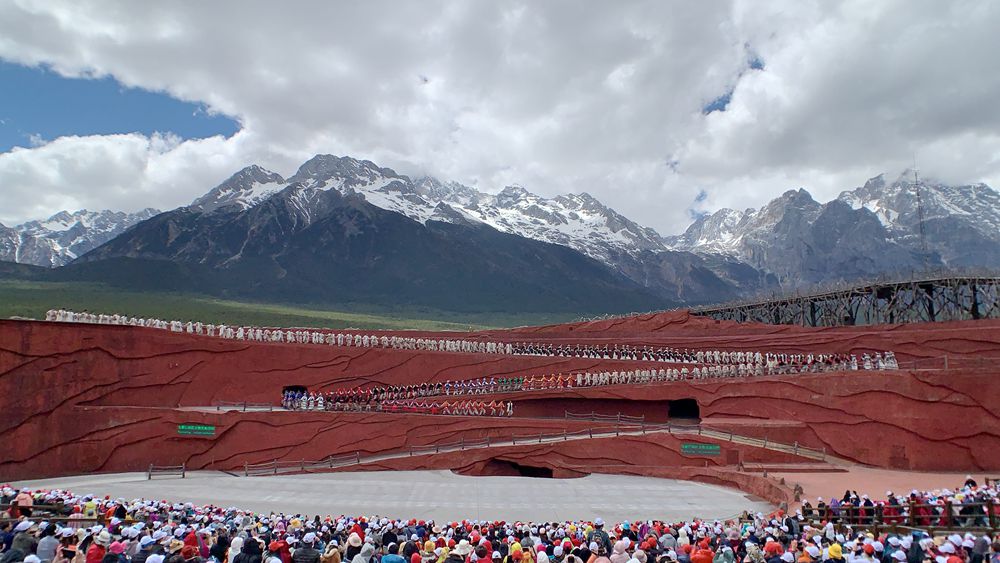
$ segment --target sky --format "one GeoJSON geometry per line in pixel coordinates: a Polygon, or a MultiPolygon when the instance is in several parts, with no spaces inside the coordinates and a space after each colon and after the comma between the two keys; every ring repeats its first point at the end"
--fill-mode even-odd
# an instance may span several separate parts
{"type": "Polygon", "coordinates": [[[11,85],[0,90],[0,136],[0,151],[9,151],[14,147],[30,148],[44,144],[49,140],[72,135],[106,135],[124,132],[136,132],[148,136],[160,131],[169,131],[183,138],[201,138],[216,135],[230,136],[239,130],[239,123],[228,116],[210,112],[201,104],[180,101],[164,93],[158,93],[136,88],[126,88],[109,76],[88,79],[63,77],[42,67],[33,68],[0,61],[0,84],[11,85]]]}
{"type": "Polygon", "coordinates": [[[412,176],[427,174],[494,192],[515,183],[543,196],[585,191],[629,217],[664,234],[680,233],[699,215],[725,207],[758,207],[789,189],[804,188],[824,202],[882,172],[894,177],[916,159],[923,174],[950,183],[984,182],[1000,187],[1000,2],[916,0],[656,1],[308,1],[133,2],[11,0],[0,5],[0,222],[11,225],[67,209],[170,209],[188,203],[246,165],[257,164],[287,176],[313,154],[326,153],[367,159],[412,176]]]}

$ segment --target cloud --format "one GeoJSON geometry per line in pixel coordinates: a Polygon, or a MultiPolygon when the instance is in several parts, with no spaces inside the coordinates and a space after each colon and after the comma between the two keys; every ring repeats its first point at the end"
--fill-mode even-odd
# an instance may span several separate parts
{"type": "Polygon", "coordinates": [[[36,133],[28,134],[28,140],[31,147],[38,147],[43,145],[47,142],[41,135],[36,133]]]}
{"type": "Polygon", "coordinates": [[[66,138],[0,155],[0,187],[6,192],[36,196],[1,207],[0,220],[24,219],[75,206],[122,208],[183,205],[246,164],[258,163],[286,175],[312,154],[324,152],[367,158],[409,174],[429,173],[495,191],[514,181],[544,195],[586,190],[628,216],[671,234],[690,223],[688,208],[702,190],[707,194],[696,210],[756,206],[787,189],[802,186],[825,198],[880,172],[903,168],[916,151],[926,172],[964,181],[1000,179],[1000,112],[992,111],[1000,70],[992,55],[999,47],[1000,4],[993,2],[794,2],[761,4],[756,2],[474,2],[232,3],[9,2],[0,6],[0,57],[26,65],[45,64],[68,76],[113,76],[125,85],[160,91],[239,118],[244,130],[233,137],[183,141],[137,135],[66,138]],[[725,111],[701,112],[714,100],[731,91],[725,111]]]}
{"type": "Polygon", "coordinates": [[[221,136],[182,142],[174,136],[155,134],[149,137],[138,134],[84,137],[62,137],[32,149],[18,148],[0,155],[0,174],[5,204],[0,210],[0,222],[9,225],[31,218],[47,217],[57,210],[98,209],[108,208],[134,210],[148,207],[169,208],[190,202],[192,194],[203,193],[203,188],[242,165],[241,147],[246,141],[238,135],[228,140],[221,136]]]}

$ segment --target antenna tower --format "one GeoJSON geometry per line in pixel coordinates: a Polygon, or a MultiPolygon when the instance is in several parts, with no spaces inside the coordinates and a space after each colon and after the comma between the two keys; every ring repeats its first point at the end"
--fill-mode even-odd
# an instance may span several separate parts
{"type": "Polygon", "coordinates": [[[918,218],[918,226],[924,270],[925,272],[929,270],[929,258],[926,238],[925,233],[924,216],[924,212],[921,195],[919,175],[915,155],[914,157],[913,173],[914,175],[914,187],[916,198],[918,218]]]}

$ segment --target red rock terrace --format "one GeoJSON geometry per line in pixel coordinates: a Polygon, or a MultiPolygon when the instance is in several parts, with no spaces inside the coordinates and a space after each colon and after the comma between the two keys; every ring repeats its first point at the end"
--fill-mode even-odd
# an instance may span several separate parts
{"type": "Polygon", "coordinates": [[[873,327],[811,328],[729,323],[672,312],[594,322],[469,333],[363,333],[374,343],[407,339],[484,343],[434,349],[339,344],[335,336],[315,342],[242,340],[145,326],[53,321],[0,320],[0,426],[8,444],[0,473],[7,480],[97,472],[142,471],[152,464],[243,473],[262,466],[278,471],[445,469],[468,475],[516,475],[563,478],[598,472],[687,479],[737,487],[775,503],[795,501],[791,488],[766,476],[767,472],[832,471],[851,465],[926,471],[967,471],[1000,469],[1000,385],[996,385],[997,369],[983,358],[1000,358],[1000,322],[991,320],[873,327]],[[334,411],[286,409],[280,405],[288,392],[332,395],[336,390],[417,387],[444,389],[446,382],[521,381],[520,386],[487,386],[462,396],[424,394],[414,400],[420,405],[451,400],[511,404],[503,416],[373,408],[334,411]],[[785,356],[874,357],[892,351],[896,366],[851,369],[847,364],[801,373],[780,373],[748,364],[745,369],[712,367],[708,351],[785,356]],[[614,354],[552,354],[559,349],[683,350],[689,356],[655,359],[614,354]],[[507,353],[506,344],[531,343],[536,353],[507,353]],[[634,374],[600,380],[599,373],[634,374]]]}

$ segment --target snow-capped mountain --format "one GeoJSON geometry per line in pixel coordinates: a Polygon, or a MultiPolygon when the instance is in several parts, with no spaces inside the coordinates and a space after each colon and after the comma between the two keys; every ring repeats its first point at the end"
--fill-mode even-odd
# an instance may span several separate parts
{"type": "Polygon", "coordinates": [[[246,209],[255,205],[265,200],[284,187],[285,180],[278,174],[268,171],[256,165],[251,165],[238,172],[224,182],[193,202],[190,206],[207,212],[230,206],[246,209]]]}
{"type": "Polygon", "coordinates": [[[317,194],[334,189],[345,195],[357,194],[375,206],[399,213],[421,223],[436,221],[455,223],[484,223],[502,232],[570,247],[609,265],[615,266],[614,256],[621,253],[633,255],[644,250],[661,251],[665,248],[658,233],[629,220],[586,193],[562,195],[549,199],[538,196],[518,186],[508,186],[495,196],[455,182],[444,182],[431,177],[413,179],[368,161],[329,155],[318,155],[305,163],[287,180],[275,173],[253,166],[244,169],[192,203],[191,208],[205,212],[220,210],[246,210],[287,189],[301,208],[303,221],[309,221],[309,211],[317,194]]]}
{"type": "Polygon", "coordinates": [[[984,235],[993,236],[1000,234],[1000,194],[984,183],[951,186],[932,179],[915,180],[911,171],[905,171],[893,182],[887,185],[884,173],[870,179],[861,187],[842,192],[838,198],[854,208],[864,207],[875,213],[883,224],[892,232],[903,232],[917,226],[918,219],[917,196],[919,192],[925,222],[952,216],[960,216],[973,218],[977,227],[984,235]]]}
{"type": "MultiPolygon", "coordinates": [[[[243,169],[185,207],[143,222],[158,212],[149,209],[136,214],[76,212],[8,228],[0,225],[0,259],[59,267],[98,246],[82,263],[118,256],[186,261],[224,270],[249,261],[250,255],[266,261],[254,267],[286,267],[270,263],[281,255],[302,266],[361,251],[351,245],[375,244],[365,259],[388,260],[403,268],[410,256],[389,258],[394,249],[409,248],[415,240],[447,240],[446,248],[420,248],[427,255],[446,256],[457,251],[456,232],[477,240],[513,245],[541,256],[537,241],[567,247],[596,260],[642,288],[675,302],[701,303],[731,299],[782,286],[793,288],[837,280],[848,280],[945,267],[1000,266],[1000,194],[983,184],[956,186],[925,180],[920,183],[921,221],[911,174],[905,173],[890,184],[881,175],[825,204],[816,201],[805,189],[791,190],[759,209],[723,210],[699,218],[681,235],[665,237],[626,218],[586,193],[543,198],[515,184],[493,194],[462,184],[429,177],[411,178],[365,160],[320,154],[306,162],[289,178],[254,165],[243,169]],[[142,234],[128,227],[142,221],[142,234]],[[335,255],[315,254],[321,246],[335,255]],[[361,224],[375,230],[364,233],[361,224]]],[[[500,252],[484,245],[477,253],[500,252]]],[[[575,266],[564,271],[583,271],[575,266]]]]}
{"type": "Polygon", "coordinates": [[[723,209],[698,219],[683,234],[663,239],[669,248],[709,255],[725,255],[775,274],[788,285],[872,276],[887,273],[950,267],[981,266],[995,268],[1000,265],[1000,194],[984,184],[952,186],[931,180],[921,180],[919,186],[924,235],[921,239],[917,194],[912,174],[906,171],[891,183],[886,183],[884,174],[871,179],[862,187],[843,192],[833,201],[821,205],[804,189],[789,191],[760,209],[735,210],[723,209]]]}
{"type": "Polygon", "coordinates": [[[917,184],[911,171],[906,171],[891,183],[887,183],[884,174],[868,180],[864,186],[841,193],[838,199],[857,209],[864,208],[873,212],[888,232],[890,240],[923,255],[925,244],[929,261],[937,260],[946,265],[956,267],[997,267],[1000,262],[1000,194],[984,183],[954,186],[930,179],[922,179],[917,184]],[[920,236],[921,224],[917,192],[923,216],[923,243],[920,236]]]}
{"type": "Polygon", "coordinates": [[[66,267],[68,278],[83,270],[87,279],[119,285],[174,289],[193,288],[212,295],[310,303],[426,306],[451,311],[623,311],[662,308],[673,301],[571,248],[507,234],[457,214],[454,221],[415,221],[401,211],[425,218],[434,213],[459,212],[445,204],[426,201],[408,180],[366,163],[341,159],[325,162],[314,159],[285,183],[271,182],[257,171],[246,170],[195,205],[168,211],[142,222],[66,267]]]}
{"type": "Polygon", "coordinates": [[[540,197],[519,186],[509,186],[494,195],[456,182],[445,182],[432,177],[411,178],[368,161],[319,154],[302,165],[296,173],[287,179],[256,166],[244,169],[192,203],[189,209],[203,214],[241,213],[269,202],[281,201],[282,207],[289,207],[293,227],[310,224],[326,214],[327,193],[334,191],[343,196],[359,198],[376,207],[398,213],[425,226],[440,222],[464,226],[483,226],[504,233],[571,248],[602,263],[635,282],[671,299],[701,302],[717,298],[732,298],[747,290],[759,290],[774,283],[772,277],[729,259],[706,258],[683,252],[668,252],[659,233],[630,220],[586,193],[561,195],[551,198],[540,197]]]}
{"type": "Polygon", "coordinates": [[[64,265],[115,237],[137,223],[158,214],[157,210],[148,208],[135,213],[127,213],[107,210],[97,211],[80,210],[73,213],[62,211],[42,221],[31,221],[12,227],[0,226],[0,260],[49,267],[56,267],[64,265]]]}

